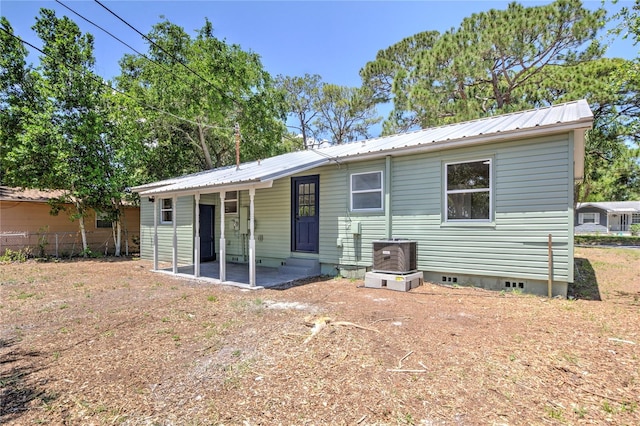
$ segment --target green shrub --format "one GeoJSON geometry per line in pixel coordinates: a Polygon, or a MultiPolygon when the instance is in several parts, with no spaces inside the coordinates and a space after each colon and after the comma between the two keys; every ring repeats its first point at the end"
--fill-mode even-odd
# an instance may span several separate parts
{"type": "Polygon", "coordinates": [[[4,254],[0,258],[0,262],[25,262],[31,256],[31,252],[29,248],[22,248],[24,249],[17,250],[5,249],[4,254]]]}
{"type": "Polygon", "coordinates": [[[635,223],[637,224],[632,224],[630,227],[631,235],[634,236],[640,236],[640,223],[635,223]]]}
{"type": "Polygon", "coordinates": [[[577,235],[573,238],[576,245],[600,245],[623,246],[636,246],[640,245],[640,237],[636,236],[620,235],[577,235]]]}

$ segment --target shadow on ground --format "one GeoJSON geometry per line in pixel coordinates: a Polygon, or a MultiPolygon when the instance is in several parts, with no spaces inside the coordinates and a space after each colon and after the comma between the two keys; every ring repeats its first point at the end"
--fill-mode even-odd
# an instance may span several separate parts
{"type": "Polygon", "coordinates": [[[334,279],[335,277],[324,275],[320,276],[312,277],[302,279],[294,280],[273,286],[268,287],[269,290],[285,290],[296,287],[302,286],[313,283],[319,282],[330,281],[334,279]]]}
{"type": "Polygon", "coordinates": [[[602,301],[596,275],[592,266],[588,259],[582,258],[575,258],[574,263],[575,267],[574,272],[574,284],[569,284],[568,291],[568,296],[578,299],[600,301],[602,301]]]}
{"type": "Polygon", "coordinates": [[[30,409],[31,402],[37,399],[46,404],[57,398],[39,389],[29,377],[40,369],[34,367],[32,361],[41,356],[40,352],[23,350],[13,347],[20,341],[16,338],[6,339],[0,338],[0,392],[0,424],[15,421],[26,411],[30,409]]]}

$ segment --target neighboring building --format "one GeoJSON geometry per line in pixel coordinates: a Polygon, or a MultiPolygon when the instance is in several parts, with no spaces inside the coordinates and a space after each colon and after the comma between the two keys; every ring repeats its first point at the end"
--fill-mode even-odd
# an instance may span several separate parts
{"type": "Polygon", "coordinates": [[[593,202],[579,203],[576,208],[575,221],[575,233],[629,233],[631,224],[640,224],[640,201],[625,201],[621,202],[593,202]]]}
{"type": "Polygon", "coordinates": [[[428,281],[473,285],[496,290],[520,289],[529,293],[546,294],[549,275],[548,240],[552,238],[553,295],[566,295],[568,283],[573,282],[574,182],[583,178],[585,131],[592,126],[593,116],[585,100],[556,106],[317,149],[289,153],[275,157],[143,185],[132,189],[141,195],[141,258],[153,260],[156,271],[160,260],[172,262],[174,274],[180,265],[191,265],[194,277],[200,276],[200,263],[206,259],[220,260],[220,281],[225,281],[226,262],[248,263],[250,284],[254,286],[256,265],[278,267],[300,257],[318,262],[322,273],[361,276],[373,266],[372,242],[399,236],[417,241],[417,267],[428,281]]]}
{"type": "MultiPolygon", "coordinates": [[[[82,241],[77,220],[72,222],[68,214],[74,209],[72,204],[65,205],[67,211],[60,211],[57,216],[50,215],[51,207],[48,202],[63,195],[63,191],[44,191],[0,186],[0,255],[4,254],[6,249],[17,250],[28,248],[36,255],[69,256],[79,254],[82,250],[82,241]]],[[[101,214],[91,211],[85,219],[85,224],[89,248],[94,252],[112,254],[115,248],[111,222],[103,219],[101,214]]],[[[139,251],[140,208],[132,206],[124,208],[124,215],[121,253],[125,254],[127,247],[130,253],[139,251]]]]}

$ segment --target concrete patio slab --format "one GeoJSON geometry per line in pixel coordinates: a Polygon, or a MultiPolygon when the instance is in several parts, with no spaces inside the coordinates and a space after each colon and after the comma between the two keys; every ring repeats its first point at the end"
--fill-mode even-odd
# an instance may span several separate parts
{"type": "Polygon", "coordinates": [[[187,279],[194,279],[215,284],[229,285],[245,289],[250,289],[255,290],[282,286],[298,280],[312,278],[311,276],[288,270],[282,270],[275,268],[260,266],[256,266],[256,286],[249,286],[249,264],[226,263],[226,281],[220,281],[220,265],[218,261],[209,262],[201,263],[200,268],[200,277],[194,277],[194,265],[178,266],[178,274],[173,274],[172,267],[163,267],[155,272],[165,273],[187,279]]]}

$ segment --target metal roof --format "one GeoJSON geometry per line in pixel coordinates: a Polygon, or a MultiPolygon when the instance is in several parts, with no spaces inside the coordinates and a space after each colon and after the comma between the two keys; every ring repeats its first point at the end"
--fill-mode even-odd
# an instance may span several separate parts
{"type": "Polygon", "coordinates": [[[261,160],[241,164],[239,168],[232,166],[225,167],[135,187],[133,191],[146,195],[187,192],[195,192],[206,189],[233,190],[229,187],[268,182],[332,162],[337,163],[411,152],[419,152],[437,149],[446,149],[466,145],[489,143],[508,138],[534,136],[558,132],[590,128],[593,120],[593,115],[586,101],[580,100],[549,107],[491,117],[455,124],[364,140],[312,150],[293,152],[261,160]]]}
{"type": "Polygon", "coordinates": [[[608,212],[631,213],[640,213],[640,201],[622,201],[618,202],[594,202],[578,203],[577,208],[578,209],[589,207],[598,208],[604,210],[608,212]]]}

